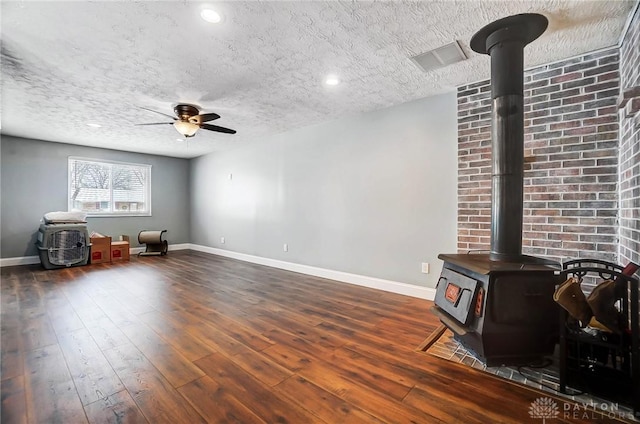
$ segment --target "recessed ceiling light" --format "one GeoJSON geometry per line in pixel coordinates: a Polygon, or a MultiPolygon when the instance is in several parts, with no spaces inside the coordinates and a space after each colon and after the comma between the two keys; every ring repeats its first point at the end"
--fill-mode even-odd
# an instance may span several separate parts
{"type": "Polygon", "coordinates": [[[86,125],[93,128],[98,128],[103,127],[99,124],[95,123],[87,123],[86,125]]]}
{"type": "Polygon", "coordinates": [[[206,21],[212,23],[219,23],[222,21],[222,17],[219,13],[212,9],[203,9],[200,14],[201,18],[206,21]]]}
{"type": "Polygon", "coordinates": [[[337,76],[333,75],[330,75],[326,77],[325,82],[326,85],[335,86],[339,84],[340,82],[339,78],[337,76]]]}

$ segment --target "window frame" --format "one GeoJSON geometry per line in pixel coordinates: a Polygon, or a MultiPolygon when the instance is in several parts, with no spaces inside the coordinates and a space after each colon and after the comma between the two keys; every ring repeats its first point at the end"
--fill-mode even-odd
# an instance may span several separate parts
{"type": "MultiPolygon", "coordinates": [[[[69,156],[67,167],[67,207],[68,211],[75,209],[71,196],[73,191],[72,184],[72,164],[77,161],[87,162],[104,166],[109,166],[109,180],[110,200],[108,201],[110,205],[110,212],[101,211],[97,212],[83,211],[89,217],[148,217],[152,216],[152,200],[151,196],[152,192],[152,165],[128,162],[83,157],[73,156],[69,156]],[[115,202],[113,199],[113,175],[111,169],[114,165],[118,165],[141,168],[146,172],[148,182],[144,185],[145,203],[148,203],[148,209],[139,213],[132,213],[130,209],[125,212],[120,212],[114,211],[115,202]]],[[[139,208],[140,201],[136,202],[139,208]]],[[[95,200],[97,204],[101,200],[95,200]]]]}

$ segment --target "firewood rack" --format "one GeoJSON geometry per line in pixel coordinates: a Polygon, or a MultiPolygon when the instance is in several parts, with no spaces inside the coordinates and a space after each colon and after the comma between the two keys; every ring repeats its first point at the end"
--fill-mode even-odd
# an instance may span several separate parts
{"type": "Polygon", "coordinates": [[[563,263],[563,273],[566,278],[573,276],[579,279],[592,279],[599,282],[610,279],[626,283],[626,291],[616,300],[620,311],[628,323],[628,327],[620,334],[596,331],[584,331],[570,319],[568,313],[563,309],[561,313],[560,326],[560,353],[559,357],[560,389],[563,393],[569,393],[566,388],[590,393],[606,400],[633,408],[636,417],[640,418],[640,347],[639,282],[636,277],[622,274],[623,268],[619,265],[604,261],[592,259],[577,259],[563,263]]]}

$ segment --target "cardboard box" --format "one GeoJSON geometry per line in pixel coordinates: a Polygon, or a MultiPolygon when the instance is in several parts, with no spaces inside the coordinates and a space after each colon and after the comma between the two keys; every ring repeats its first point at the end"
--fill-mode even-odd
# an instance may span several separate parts
{"type": "Polygon", "coordinates": [[[92,233],[90,240],[91,245],[90,254],[90,264],[111,263],[111,237],[106,236],[96,233],[92,233]]]}
{"type": "Polygon", "coordinates": [[[121,261],[126,261],[130,260],[130,246],[128,241],[112,241],[111,244],[111,258],[112,262],[121,261]]]}

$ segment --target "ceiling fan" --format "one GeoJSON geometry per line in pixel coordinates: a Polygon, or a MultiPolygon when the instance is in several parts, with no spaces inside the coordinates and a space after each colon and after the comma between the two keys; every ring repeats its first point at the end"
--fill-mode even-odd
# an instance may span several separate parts
{"type": "Polygon", "coordinates": [[[194,136],[199,128],[223,133],[236,134],[235,130],[215,125],[204,123],[221,118],[217,113],[208,113],[200,114],[198,107],[188,104],[177,104],[174,108],[174,112],[176,117],[144,107],[140,108],[160,114],[172,119],[173,122],[142,123],[137,125],[161,125],[172,124],[177,131],[186,138],[194,136]]]}

